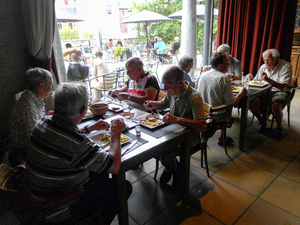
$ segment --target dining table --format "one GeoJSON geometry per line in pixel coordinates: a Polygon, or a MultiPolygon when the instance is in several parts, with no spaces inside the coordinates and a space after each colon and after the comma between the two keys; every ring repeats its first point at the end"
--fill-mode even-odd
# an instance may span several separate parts
{"type": "MultiPolygon", "coordinates": [[[[151,159],[158,156],[173,147],[180,145],[180,164],[182,181],[180,187],[180,192],[182,203],[181,207],[189,208],[190,201],[189,194],[190,164],[190,150],[193,146],[186,141],[192,130],[177,124],[163,124],[154,129],[147,127],[138,121],[148,115],[153,115],[141,107],[139,108],[132,108],[130,112],[131,119],[125,119],[125,122],[129,129],[124,134],[133,140],[138,142],[121,157],[121,165],[119,173],[112,176],[117,186],[118,192],[120,211],[118,215],[119,224],[129,224],[128,213],[128,206],[126,194],[127,193],[126,186],[126,172],[151,159]],[[135,124],[141,124],[140,135],[136,135],[135,124]]],[[[81,122],[78,126],[80,128],[86,125],[93,123],[99,119],[99,117],[92,117],[81,122]]],[[[110,120],[114,118],[114,116],[122,116],[122,112],[115,112],[108,111],[108,113],[103,116],[110,120]]],[[[89,135],[91,138],[95,135],[92,131],[89,135]]],[[[120,103],[113,102],[114,106],[115,105],[120,103]]],[[[126,148],[127,144],[121,147],[126,148]]],[[[201,211],[201,205],[198,210],[201,211]]],[[[162,118],[162,114],[158,116],[162,118]]]]}
{"type": "MultiPolygon", "coordinates": [[[[237,106],[237,107],[241,109],[240,129],[239,136],[239,149],[243,151],[244,151],[245,143],[245,138],[247,126],[248,115],[249,103],[254,100],[258,98],[269,100],[270,92],[272,87],[270,84],[266,84],[261,86],[257,85],[252,85],[250,84],[248,88],[247,94],[240,100],[237,106]]],[[[262,104],[262,106],[261,111],[263,119],[265,125],[266,124],[267,118],[267,112],[268,104],[262,104]]],[[[242,82],[240,81],[236,81],[231,84],[237,87],[242,87],[242,82]]],[[[234,92],[235,96],[238,92],[234,92]]]]}

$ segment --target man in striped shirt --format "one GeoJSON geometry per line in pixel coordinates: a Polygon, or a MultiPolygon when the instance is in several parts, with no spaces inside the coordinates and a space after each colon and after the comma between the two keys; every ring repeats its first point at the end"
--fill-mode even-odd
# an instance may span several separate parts
{"type": "MultiPolygon", "coordinates": [[[[118,211],[118,202],[116,186],[108,176],[108,173],[117,174],[119,171],[121,163],[121,157],[120,134],[125,125],[123,120],[114,120],[111,125],[111,143],[108,152],[104,151],[88,137],[86,133],[96,130],[106,129],[110,126],[104,121],[100,120],[94,124],[85,127],[85,132],[79,129],[77,126],[86,114],[88,103],[88,92],[86,86],[81,83],[66,83],[58,86],[55,92],[55,106],[53,116],[40,120],[35,127],[31,137],[26,160],[27,169],[25,173],[25,177],[26,185],[36,199],[45,199],[49,197],[55,196],[69,189],[79,185],[83,186],[85,190],[85,194],[79,198],[79,201],[61,209],[59,209],[53,214],[47,217],[47,222],[57,222],[67,219],[77,221],[82,219],[90,215],[102,207],[103,217],[105,224],[110,224],[118,211]]],[[[128,198],[131,193],[131,184],[127,181],[128,191],[128,198]]]]}

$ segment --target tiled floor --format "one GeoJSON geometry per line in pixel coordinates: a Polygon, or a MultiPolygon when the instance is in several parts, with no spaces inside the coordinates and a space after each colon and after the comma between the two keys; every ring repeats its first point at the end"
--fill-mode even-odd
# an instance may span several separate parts
{"type": "MultiPolygon", "coordinates": [[[[127,172],[127,179],[133,183],[133,193],[128,202],[130,219],[130,224],[184,224],[269,224],[300,224],[300,114],[300,90],[298,90],[292,103],[291,112],[291,129],[287,125],[287,114],[285,108],[284,115],[285,137],[280,140],[273,139],[270,134],[262,135],[256,132],[256,120],[250,128],[251,113],[249,113],[249,120],[246,137],[246,152],[238,151],[239,117],[236,109],[233,113],[235,122],[232,128],[228,129],[228,135],[235,140],[235,145],[228,148],[230,157],[226,155],[224,149],[216,144],[218,133],[208,141],[208,158],[211,178],[207,178],[205,170],[200,167],[200,151],[191,157],[191,167],[190,190],[191,199],[201,204],[202,210],[192,205],[189,211],[180,208],[180,200],[173,189],[162,187],[152,179],[155,167],[155,160],[149,161],[137,170],[127,172]]],[[[118,224],[117,217],[113,224],[118,224]]],[[[162,173],[161,167],[158,176],[162,173]]]]}
{"type": "MultiPolygon", "coordinates": [[[[153,159],[145,163],[136,170],[129,171],[126,176],[133,186],[133,192],[128,201],[130,220],[130,224],[134,225],[143,224],[149,225],[168,224],[172,225],[177,224],[210,224],[214,225],[225,224],[250,225],[259,224],[300,224],[300,114],[300,90],[298,90],[292,103],[291,112],[291,129],[287,125],[287,113],[284,109],[284,125],[286,129],[284,138],[280,140],[273,139],[269,134],[263,135],[256,132],[256,120],[250,128],[251,112],[249,118],[246,137],[245,152],[238,150],[239,116],[235,108],[233,115],[235,122],[227,134],[235,140],[234,146],[228,148],[230,158],[226,155],[223,147],[217,145],[218,132],[208,141],[208,158],[211,178],[207,177],[205,170],[200,167],[200,152],[195,153],[191,158],[190,197],[193,203],[188,211],[182,207],[177,191],[169,187],[162,187],[153,178],[155,167],[155,160],[153,159]]],[[[0,215],[0,224],[20,224],[8,213],[0,215]]],[[[159,178],[162,171],[162,166],[157,177],[159,178]]],[[[118,224],[117,217],[112,224],[118,224]]]]}

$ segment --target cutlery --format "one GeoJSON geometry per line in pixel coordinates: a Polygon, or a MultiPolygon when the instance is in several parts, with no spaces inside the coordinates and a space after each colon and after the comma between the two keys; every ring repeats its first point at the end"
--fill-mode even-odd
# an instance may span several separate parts
{"type": "Polygon", "coordinates": [[[129,151],[137,142],[137,140],[136,140],[131,143],[130,144],[128,147],[123,150],[121,150],[121,156],[125,155],[125,153],[129,151]]]}

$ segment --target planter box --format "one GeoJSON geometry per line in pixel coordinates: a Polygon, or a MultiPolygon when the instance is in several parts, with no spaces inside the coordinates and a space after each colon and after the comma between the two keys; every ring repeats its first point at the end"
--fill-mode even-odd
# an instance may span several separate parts
{"type": "Polygon", "coordinates": [[[123,60],[127,60],[132,57],[132,52],[130,51],[123,51],[122,54],[122,58],[123,60]]]}

